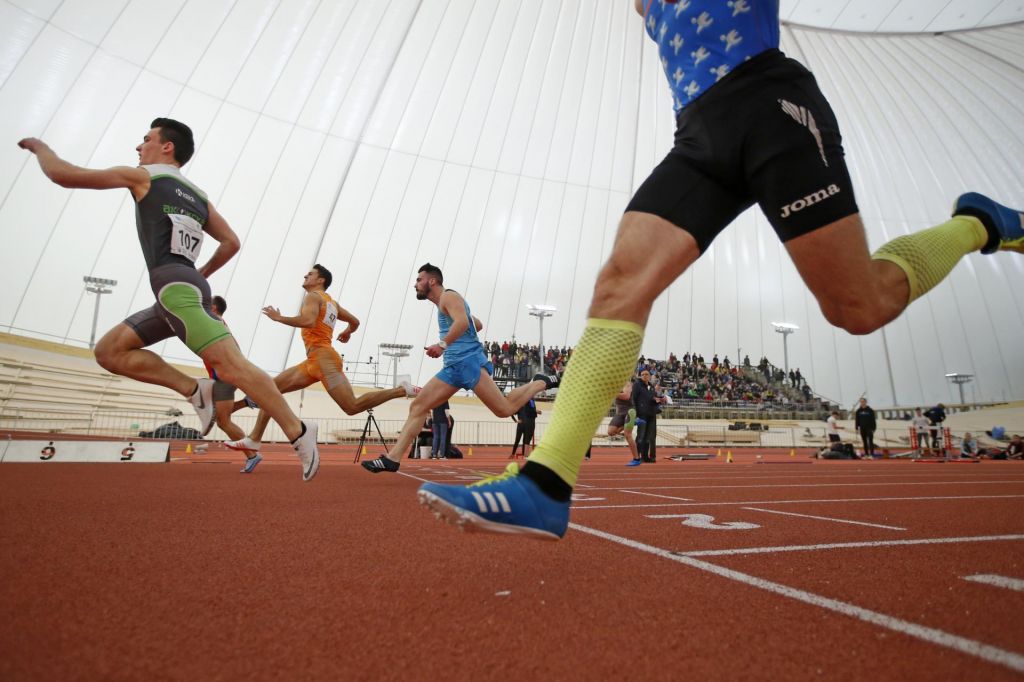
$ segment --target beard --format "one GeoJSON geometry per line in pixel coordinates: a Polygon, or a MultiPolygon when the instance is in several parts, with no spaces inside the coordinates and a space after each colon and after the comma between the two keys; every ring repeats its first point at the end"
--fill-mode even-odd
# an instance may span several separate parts
{"type": "Polygon", "coordinates": [[[416,296],[417,300],[425,300],[428,298],[428,294],[425,292],[421,292],[418,290],[416,290],[416,296]]]}

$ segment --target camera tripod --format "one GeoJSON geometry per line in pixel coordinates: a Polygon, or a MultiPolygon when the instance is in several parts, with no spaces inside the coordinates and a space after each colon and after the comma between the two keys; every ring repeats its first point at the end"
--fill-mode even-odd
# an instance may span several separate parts
{"type": "Polygon", "coordinates": [[[379,424],[374,416],[372,407],[367,410],[367,417],[358,443],[353,462],[355,463],[359,462],[368,437],[370,434],[370,428],[372,423],[378,435],[381,444],[384,448],[386,455],[389,451],[388,447],[380,429],[379,424]]]}

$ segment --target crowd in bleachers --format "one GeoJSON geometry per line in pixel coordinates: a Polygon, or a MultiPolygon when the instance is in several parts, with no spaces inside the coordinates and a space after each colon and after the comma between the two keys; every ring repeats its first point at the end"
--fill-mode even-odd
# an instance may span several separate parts
{"type": "Polygon", "coordinates": [[[794,376],[787,391],[785,383],[787,377],[783,371],[774,367],[763,357],[756,370],[751,366],[749,357],[745,357],[741,364],[735,364],[726,356],[720,361],[716,353],[708,363],[702,355],[687,352],[680,358],[673,353],[664,361],[641,357],[637,365],[637,373],[645,369],[651,371],[653,380],[674,403],[735,403],[740,406],[798,406],[811,400],[813,395],[805,381],[796,382],[797,371],[789,373],[794,376]]]}
{"type": "MultiPolygon", "coordinates": [[[[671,353],[666,361],[640,357],[635,374],[647,368],[652,374],[652,383],[675,404],[732,403],[741,406],[798,408],[819,405],[798,367],[786,372],[763,358],[753,367],[748,356],[739,363],[733,363],[727,355],[720,359],[715,353],[709,362],[700,354],[687,352],[681,358],[671,353]]],[[[541,364],[541,352],[538,346],[513,341],[484,342],[484,346],[495,368],[507,367],[509,376],[527,380],[537,371],[561,374],[571,358],[572,348],[562,347],[544,348],[543,368],[541,364]]]]}
{"type": "Polygon", "coordinates": [[[538,371],[550,374],[562,374],[571,353],[571,348],[548,347],[544,349],[544,365],[541,370],[541,352],[539,346],[522,344],[513,339],[511,342],[507,341],[499,342],[483,342],[484,347],[496,370],[500,368],[507,368],[511,376],[525,380],[538,371]]]}

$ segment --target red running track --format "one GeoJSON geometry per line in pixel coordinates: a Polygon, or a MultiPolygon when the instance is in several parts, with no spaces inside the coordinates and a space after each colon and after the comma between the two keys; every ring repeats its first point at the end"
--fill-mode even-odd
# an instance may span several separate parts
{"type": "Polygon", "coordinates": [[[0,680],[561,679],[1011,680],[1024,678],[1024,464],[1014,462],[924,466],[902,461],[831,462],[735,453],[737,461],[669,462],[626,469],[621,451],[599,450],[583,467],[572,519],[575,528],[559,543],[460,532],[437,521],[414,501],[419,480],[468,481],[503,468],[504,455],[480,451],[466,461],[405,461],[400,475],[372,475],[351,464],[352,448],[327,447],[320,475],[305,485],[294,457],[278,446],[250,477],[239,475],[240,457],[220,450],[171,464],[1,464],[0,473],[0,680]]]}

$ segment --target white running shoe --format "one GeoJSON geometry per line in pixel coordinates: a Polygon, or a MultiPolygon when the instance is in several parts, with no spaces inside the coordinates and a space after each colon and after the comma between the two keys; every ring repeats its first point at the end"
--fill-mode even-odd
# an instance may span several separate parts
{"type": "Polygon", "coordinates": [[[233,441],[224,441],[223,443],[227,448],[238,451],[249,451],[258,453],[260,449],[261,443],[246,436],[241,439],[233,441]]]}
{"type": "Polygon", "coordinates": [[[303,481],[309,481],[315,477],[318,471],[320,460],[317,443],[318,426],[316,422],[303,422],[305,429],[305,433],[291,443],[297,452],[303,467],[303,481]]]}
{"type": "Polygon", "coordinates": [[[421,388],[412,384],[410,375],[404,374],[397,377],[399,387],[403,388],[406,392],[406,397],[413,397],[420,392],[421,388]]]}
{"type": "Polygon", "coordinates": [[[215,422],[215,410],[212,392],[213,390],[214,380],[207,378],[197,379],[197,389],[188,399],[194,408],[200,420],[200,436],[205,437],[212,428],[215,422]]]}

